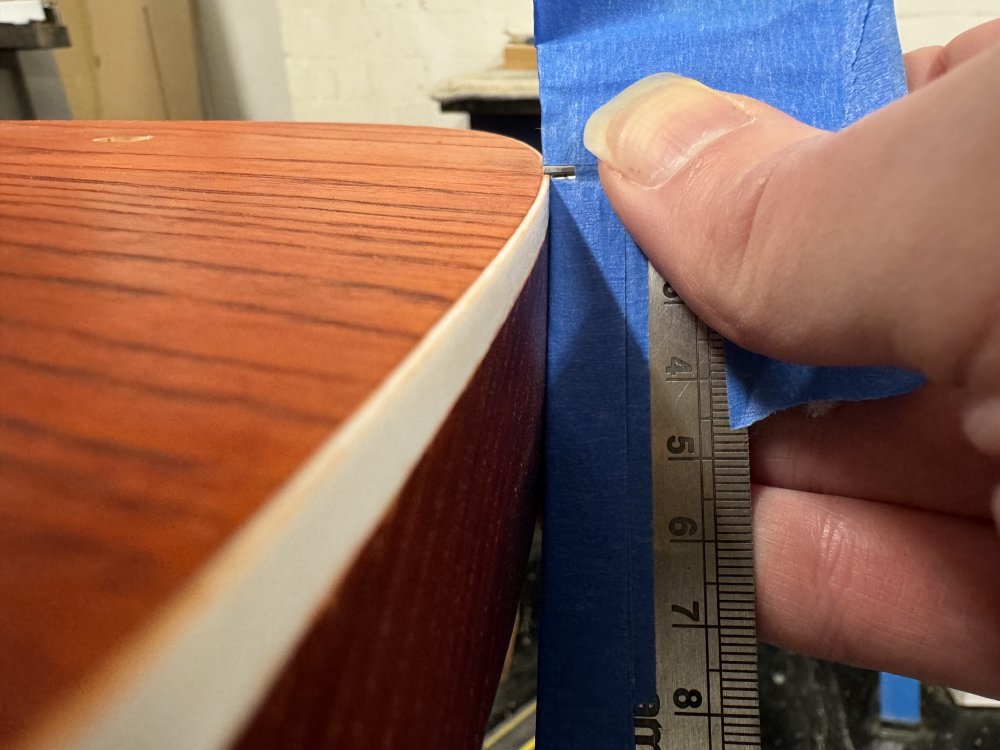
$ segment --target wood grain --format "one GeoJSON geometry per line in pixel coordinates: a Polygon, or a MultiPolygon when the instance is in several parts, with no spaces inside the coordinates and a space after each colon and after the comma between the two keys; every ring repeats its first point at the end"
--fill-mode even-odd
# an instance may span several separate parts
{"type": "Polygon", "coordinates": [[[537,154],[511,141],[469,132],[365,126],[216,123],[0,123],[0,509],[0,746],[10,743],[72,692],[176,597],[199,571],[401,363],[496,257],[532,206],[542,180],[537,154]]]}
{"type": "Polygon", "coordinates": [[[380,527],[322,611],[238,744],[240,750],[364,748],[370,750],[418,747],[470,750],[480,748],[509,639],[541,490],[541,424],[547,328],[547,274],[544,254],[478,371],[405,486],[391,516],[380,527]]]}

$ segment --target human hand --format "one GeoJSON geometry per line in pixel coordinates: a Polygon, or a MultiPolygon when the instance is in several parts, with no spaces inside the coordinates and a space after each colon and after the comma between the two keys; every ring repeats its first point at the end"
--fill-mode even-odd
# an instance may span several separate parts
{"type": "Polygon", "coordinates": [[[599,158],[602,183],[615,210],[651,261],[706,324],[751,350],[791,361],[829,365],[893,365],[924,372],[929,384],[915,394],[878,401],[841,405],[818,417],[797,409],[775,415],[750,430],[760,637],[806,654],[914,676],[987,695],[1000,695],[1000,542],[990,520],[991,501],[1000,522],[1000,142],[1000,19],[965,33],[946,47],[922,49],[906,57],[911,94],[836,134],[813,129],[753,99],[713,91],[687,79],[662,75],[639,83],[594,115],[587,127],[585,143],[599,158]]]}

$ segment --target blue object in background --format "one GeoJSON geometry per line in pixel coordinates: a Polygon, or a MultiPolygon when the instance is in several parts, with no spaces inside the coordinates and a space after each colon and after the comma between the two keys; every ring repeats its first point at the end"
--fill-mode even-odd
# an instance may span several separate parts
{"type": "MultiPolygon", "coordinates": [[[[905,81],[891,0],[535,0],[535,33],[539,59],[545,163],[576,166],[576,179],[553,181],[550,234],[550,323],[547,389],[546,483],[538,727],[540,750],[633,749],[633,707],[655,698],[652,578],[646,261],[613,214],[600,186],[594,157],[582,147],[582,129],[592,111],[645,75],[668,71],[694,77],[716,88],[757,97],[808,123],[828,129],[838,129],[905,92],[905,81]]],[[[732,347],[728,357],[731,419],[736,427],[804,401],[873,398],[909,390],[920,382],[914,375],[890,370],[803,367],[774,362],[732,347]]]]}
{"type": "Polygon", "coordinates": [[[914,725],[919,724],[921,720],[921,683],[916,680],[883,672],[880,676],[880,717],[883,722],[914,725]]]}

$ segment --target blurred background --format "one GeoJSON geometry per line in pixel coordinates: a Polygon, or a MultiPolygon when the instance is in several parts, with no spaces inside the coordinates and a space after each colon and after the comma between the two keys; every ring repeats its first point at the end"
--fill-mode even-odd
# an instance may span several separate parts
{"type": "MultiPolygon", "coordinates": [[[[532,0],[0,0],[0,118],[151,119],[236,119],[382,123],[472,127],[511,135],[538,146],[538,86],[532,47],[532,0]]],[[[879,676],[764,648],[761,675],[764,726],[776,748],[860,747],[884,749],[1000,748],[1000,708],[930,686],[923,687],[924,725],[920,724],[921,687],[912,683],[893,690],[916,701],[916,717],[899,735],[876,736],[879,676]],[[961,704],[991,706],[991,717],[960,718],[953,708],[961,704]]],[[[536,678],[540,539],[536,539],[505,673],[490,722],[494,732],[485,745],[492,750],[527,747],[533,740],[533,702],[536,678]]],[[[944,43],[965,30],[1000,15],[1000,0],[896,0],[896,7],[903,50],[944,43]]]]}
{"type": "MultiPolygon", "coordinates": [[[[0,0],[0,76],[0,116],[130,119],[185,119],[196,118],[397,123],[467,127],[471,116],[497,114],[482,101],[524,101],[532,99],[531,73],[503,73],[507,44],[529,41],[532,30],[532,0],[49,0],[0,0]],[[69,39],[22,30],[19,39],[8,33],[16,19],[45,17],[44,6],[52,6],[69,39]]],[[[1000,0],[897,0],[903,49],[945,42],[963,30],[1000,14],[1000,0]]],[[[508,53],[507,70],[530,70],[531,60],[508,53]]],[[[529,114],[524,107],[507,107],[501,114],[529,114]]]]}

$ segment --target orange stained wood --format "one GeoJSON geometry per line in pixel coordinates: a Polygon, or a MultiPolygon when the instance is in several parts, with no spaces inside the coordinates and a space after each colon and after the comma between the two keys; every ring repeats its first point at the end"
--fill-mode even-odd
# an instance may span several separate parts
{"type": "Polygon", "coordinates": [[[538,154],[513,141],[474,132],[372,126],[224,123],[108,123],[0,123],[0,746],[21,732],[89,673],[187,582],[193,574],[380,384],[495,257],[528,212],[542,181],[538,154]]]}

